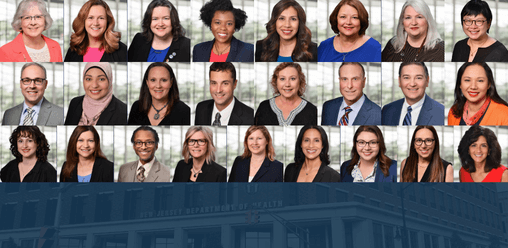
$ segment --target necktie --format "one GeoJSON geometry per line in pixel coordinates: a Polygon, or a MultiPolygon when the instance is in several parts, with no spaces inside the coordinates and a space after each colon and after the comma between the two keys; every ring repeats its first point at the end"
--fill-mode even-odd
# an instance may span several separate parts
{"type": "Polygon", "coordinates": [[[215,117],[215,119],[212,125],[215,126],[221,126],[221,122],[220,120],[221,116],[220,113],[217,113],[215,117]]]}
{"type": "Polygon", "coordinates": [[[23,125],[34,125],[33,118],[32,114],[33,116],[34,110],[32,108],[28,108],[26,109],[27,113],[23,121],[23,125]]]}
{"type": "Polygon", "coordinates": [[[138,171],[139,171],[137,175],[137,180],[140,182],[144,182],[145,178],[144,174],[145,170],[145,169],[142,165],[139,169],[138,167],[138,171]]]}
{"type": "Polygon", "coordinates": [[[348,106],[344,108],[345,112],[345,113],[342,117],[339,122],[339,126],[347,126],[349,122],[349,116],[348,118],[349,113],[353,110],[348,106]]]}
{"type": "Polygon", "coordinates": [[[405,117],[403,121],[403,125],[410,125],[412,124],[412,120],[411,113],[412,109],[411,106],[408,106],[407,111],[407,115],[406,113],[405,117]]]}

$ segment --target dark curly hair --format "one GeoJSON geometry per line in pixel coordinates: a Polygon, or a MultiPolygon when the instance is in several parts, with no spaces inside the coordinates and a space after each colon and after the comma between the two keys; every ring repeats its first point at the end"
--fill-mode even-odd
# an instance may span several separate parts
{"type": "Polygon", "coordinates": [[[329,148],[329,144],[326,132],[325,131],[321,126],[313,125],[305,125],[300,131],[297,140],[295,144],[295,151],[294,162],[299,166],[303,165],[305,161],[305,156],[303,152],[303,150],[301,146],[303,140],[303,136],[306,131],[310,129],[314,129],[320,132],[323,149],[322,147],[321,152],[319,155],[320,161],[321,159],[322,164],[326,165],[330,164],[329,153],[328,155],[329,148]]]}
{"type": "Polygon", "coordinates": [[[216,11],[228,11],[232,12],[235,20],[235,30],[237,31],[241,29],[245,25],[247,18],[246,12],[238,8],[234,8],[230,0],[211,0],[203,5],[203,6],[200,10],[200,18],[207,27],[211,27],[212,20],[214,16],[216,11]]]}
{"type": "Polygon", "coordinates": [[[150,64],[146,71],[144,75],[140,92],[139,100],[140,102],[139,107],[139,111],[147,115],[152,105],[152,97],[149,88],[147,84],[148,79],[150,70],[155,67],[163,67],[169,72],[171,84],[171,87],[168,94],[168,102],[166,114],[162,118],[162,119],[169,114],[170,114],[176,104],[176,103],[180,101],[178,87],[176,78],[174,73],[170,65],[164,62],[155,62],[150,64]]]}
{"type": "Polygon", "coordinates": [[[173,40],[178,40],[178,38],[184,36],[186,32],[180,23],[179,16],[177,11],[173,4],[167,0],[153,0],[148,6],[143,18],[142,23],[143,36],[150,42],[152,41],[154,35],[150,27],[151,26],[153,10],[157,7],[168,7],[170,11],[170,17],[172,32],[173,40]]]}
{"type": "Polygon", "coordinates": [[[470,173],[476,172],[475,162],[471,157],[469,152],[469,148],[472,144],[478,140],[480,136],[484,136],[487,141],[489,151],[486,160],[484,171],[488,173],[493,169],[497,168],[501,166],[501,148],[493,131],[487,128],[482,127],[474,125],[470,127],[466,132],[462,138],[459,144],[458,149],[459,156],[463,169],[470,173]]]}
{"type": "Polygon", "coordinates": [[[472,65],[478,65],[483,67],[487,76],[487,79],[490,85],[489,89],[487,91],[486,95],[490,97],[492,101],[508,106],[507,102],[501,98],[497,92],[492,70],[485,62],[465,62],[459,69],[457,74],[455,90],[454,91],[455,101],[451,108],[452,110],[452,114],[457,118],[461,118],[464,110],[464,106],[467,100],[465,96],[464,96],[460,87],[462,80],[461,80],[466,68],[472,65]]]}
{"type": "Polygon", "coordinates": [[[262,40],[263,51],[260,62],[264,62],[277,61],[280,43],[280,37],[277,31],[276,24],[279,17],[283,11],[291,7],[293,7],[297,12],[299,24],[298,31],[296,35],[296,45],[292,53],[292,57],[293,61],[301,62],[310,61],[313,59],[312,53],[307,50],[311,41],[312,34],[310,30],[306,25],[306,15],[304,10],[298,2],[294,0],[280,0],[274,7],[272,11],[271,18],[266,25],[267,34],[268,34],[266,38],[262,40]]]}
{"type": "Polygon", "coordinates": [[[299,78],[299,88],[297,94],[298,96],[302,97],[304,94],[306,90],[306,80],[301,67],[298,63],[288,62],[283,62],[276,67],[272,76],[271,83],[272,87],[274,91],[273,95],[280,95],[280,93],[277,87],[277,82],[279,75],[280,71],[287,68],[287,67],[291,67],[297,70],[299,78]]]}
{"type": "Polygon", "coordinates": [[[10,144],[10,148],[11,152],[18,162],[23,162],[23,156],[19,153],[18,149],[17,142],[19,138],[24,137],[32,138],[37,145],[36,154],[38,161],[43,162],[47,162],[47,156],[50,150],[48,142],[44,134],[40,130],[37,126],[18,126],[13,132],[9,138],[10,144]]]}

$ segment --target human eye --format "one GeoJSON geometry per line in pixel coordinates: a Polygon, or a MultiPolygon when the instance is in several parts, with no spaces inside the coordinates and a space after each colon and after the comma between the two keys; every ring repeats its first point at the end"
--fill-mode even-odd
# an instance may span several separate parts
{"type": "Polygon", "coordinates": [[[297,21],[298,19],[295,17],[292,18],[293,21],[297,21]]]}
{"type": "Polygon", "coordinates": [[[359,19],[359,17],[358,16],[354,16],[351,18],[355,19],[359,19]]]}
{"type": "Polygon", "coordinates": [[[483,149],[484,148],[488,147],[487,144],[482,144],[483,149]]]}
{"type": "Polygon", "coordinates": [[[346,16],[345,15],[341,15],[341,16],[338,17],[342,19],[346,18],[346,16]]]}
{"type": "Polygon", "coordinates": [[[17,143],[18,141],[18,143],[22,143],[22,139],[18,139],[17,143]]]}
{"type": "Polygon", "coordinates": [[[219,25],[221,24],[220,21],[215,21],[214,24],[219,25]]]}
{"type": "Polygon", "coordinates": [[[296,77],[291,77],[292,82],[293,81],[296,81],[296,77]]]}
{"type": "Polygon", "coordinates": [[[170,20],[170,17],[165,17],[164,19],[165,21],[170,20]]]}
{"type": "Polygon", "coordinates": [[[422,80],[424,78],[421,76],[417,76],[416,79],[418,80],[422,80]]]}
{"type": "Polygon", "coordinates": [[[286,19],[282,16],[281,16],[277,19],[279,20],[283,20],[286,19]]]}
{"type": "Polygon", "coordinates": [[[409,80],[411,78],[408,76],[403,76],[402,78],[405,80],[409,80]]]}
{"type": "Polygon", "coordinates": [[[231,22],[230,22],[226,24],[229,26],[233,26],[235,24],[231,22]]]}

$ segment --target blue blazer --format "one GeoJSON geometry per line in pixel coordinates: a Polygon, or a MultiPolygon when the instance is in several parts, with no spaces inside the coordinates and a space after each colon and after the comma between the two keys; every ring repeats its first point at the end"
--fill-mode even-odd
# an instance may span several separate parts
{"type": "MultiPolygon", "coordinates": [[[[369,99],[365,95],[365,100],[353,124],[354,125],[381,125],[381,107],[376,104],[369,99]]],[[[336,126],[338,122],[338,116],[340,109],[340,107],[343,101],[343,97],[339,97],[325,102],[323,105],[321,125],[327,125],[336,126]]]]}
{"type": "MultiPolygon", "coordinates": [[[[389,175],[387,176],[384,175],[379,165],[378,168],[377,166],[375,178],[375,182],[397,182],[397,161],[393,160],[392,161],[391,165],[390,163],[389,171],[389,175]]],[[[342,181],[343,182],[353,182],[353,178],[351,174],[347,171],[347,168],[350,164],[351,160],[348,160],[342,164],[340,169],[341,173],[340,173],[342,181]]]]}
{"type": "MultiPolygon", "coordinates": [[[[425,100],[421,109],[416,125],[444,125],[444,106],[431,98],[427,95],[425,95],[425,100]]],[[[399,122],[403,104],[404,102],[404,98],[393,102],[386,105],[382,108],[382,125],[390,125],[395,126],[399,125],[399,122]]]]}
{"type": "MultiPolygon", "coordinates": [[[[237,39],[233,35],[231,43],[230,51],[226,60],[226,62],[254,62],[254,48],[253,44],[245,43],[237,39]]],[[[215,39],[214,40],[201,43],[194,46],[193,51],[193,62],[210,62],[210,56],[213,46],[215,39]]]]}
{"type": "MultiPolygon", "coordinates": [[[[283,164],[277,160],[271,161],[266,157],[265,157],[264,161],[256,174],[251,182],[283,182],[283,164]]],[[[239,155],[234,161],[228,182],[248,182],[250,169],[250,157],[244,159],[239,155]]]]}

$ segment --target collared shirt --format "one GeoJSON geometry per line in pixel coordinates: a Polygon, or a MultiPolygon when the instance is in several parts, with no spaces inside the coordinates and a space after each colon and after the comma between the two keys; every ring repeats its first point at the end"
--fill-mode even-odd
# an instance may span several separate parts
{"type": "Polygon", "coordinates": [[[365,178],[363,178],[362,174],[359,167],[360,161],[358,164],[354,165],[354,167],[351,174],[354,180],[352,181],[355,182],[375,182],[376,171],[377,169],[378,163],[377,159],[375,163],[374,162],[373,171],[365,178]]]}
{"type": "Polygon", "coordinates": [[[149,162],[143,165],[139,159],[138,161],[138,165],[136,171],[136,176],[139,172],[139,169],[142,165],[145,169],[144,174],[146,180],[147,176],[148,177],[150,170],[151,169],[153,165],[155,160],[155,155],[154,158],[149,162]]]}
{"type": "Polygon", "coordinates": [[[220,119],[221,123],[221,126],[227,126],[229,122],[230,117],[235,104],[235,99],[233,96],[233,99],[231,103],[225,108],[221,111],[219,111],[214,102],[214,107],[213,109],[212,116],[211,120],[210,125],[213,125],[214,120],[217,113],[220,113],[221,117],[220,119]]]}
{"type": "MultiPolygon", "coordinates": [[[[43,97],[37,104],[32,107],[32,108],[34,111],[32,117],[34,125],[36,125],[38,117],[42,103],[44,99],[43,97]]],[[[23,101],[23,108],[22,113],[20,119],[19,125],[23,125],[24,119],[27,114],[28,114],[27,110],[28,106],[25,101],[24,103],[23,101]]]]}
{"type": "Polygon", "coordinates": [[[424,97],[413,105],[409,105],[406,98],[405,100],[404,98],[404,102],[401,110],[401,114],[399,120],[399,125],[402,126],[403,124],[404,119],[407,113],[407,107],[410,106],[412,107],[411,116],[411,126],[416,126],[416,123],[418,119],[421,109],[426,97],[426,93],[424,96],[424,97]]]}
{"type": "MultiPolygon", "coordinates": [[[[365,101],[365,95],[363,94],[361,98],[350,106],[349,106],[352,110],[348,115],[349,122],[348,124],[349,126],[353,125],[354,122],[362,106],[365,101]]],[[[344,99],[343,99],[338,115],[337,124],[337,126],[342,117],[345,113],[344,107],[345,108],[348,106],[345,101],[344,99]]]]}

